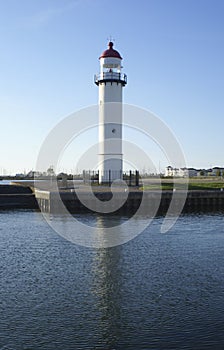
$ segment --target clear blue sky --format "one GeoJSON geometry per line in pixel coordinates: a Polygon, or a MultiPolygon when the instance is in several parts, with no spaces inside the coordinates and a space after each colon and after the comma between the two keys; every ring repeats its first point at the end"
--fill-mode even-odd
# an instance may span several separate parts
{"type": "Polygon", "coordinates": [[[5,168],[7,172],[15,173],[34,168],[39,148],[44,139],[53,126],[68,114],[81,108],[97,103],[98,97],[97,87],[93,83],[93,76],[98,70],[98,57],[106,47],[108,35],[115,37],[115,48],[120,51],[123,57],[124,70],[128,75],[128,84],[124,91],[124,102],[140,106],[153,111],[172,129],[184,150],[188,166],[201,167],[224,166],[223,144],[224,116],[224,0],[141,0],[135,1],[115,0],[111,1],[97,0],[40,0],[36,1],[24,0],[0,0],[0,106],[1,126],[0,149],[0,175],[5,168]]]}

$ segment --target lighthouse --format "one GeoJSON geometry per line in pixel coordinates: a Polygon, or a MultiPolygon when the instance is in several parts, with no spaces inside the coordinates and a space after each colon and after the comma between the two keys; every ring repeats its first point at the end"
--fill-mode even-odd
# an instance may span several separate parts
{"type": "Polygon", "coordinates": [[[108,49],[103,52],[99,58],[100,62],[100,70],[99,74],[95,75],[95,83],[99,88],[99,183],[110,183],[116,180],[122,180],[123,176],[123,166],[122,143],[122,92],[123,88],[127,83],[127,78],[126,74],[122,73],[122,64],[121,66],[122,58],[120,53],[113,48],[113,42],[110,41],[108,45],[108,49]]]}

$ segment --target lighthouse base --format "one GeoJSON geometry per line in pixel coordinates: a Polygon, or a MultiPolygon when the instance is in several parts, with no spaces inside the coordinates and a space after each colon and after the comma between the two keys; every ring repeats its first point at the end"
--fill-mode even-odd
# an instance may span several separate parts
{"type": "Polygon", "coordinates": [[[106,159],[105,155],[101,155],[101,156],[104,160],[100,162],[99,169],[99,184],[105,183],[109,183],[110,184],[115,181],[119,181],[123,180],[123,176],[122,159],[122,155],[115,156],[117,157],[115,158],[109,158],[111,155],[106,159]]]}
{"type": "Polygon", "coordinates": [[[106,185],[111,186],[111,185],[115,180],[117,183],[117,185],[119,185],[119,181],[125,182],[128,186],[133,187],[131,186],[137,187],[142,186],[142,181],[140,180],[139,171],[135,170],[135,171],[132,170],[125,172],[122,173],[114,171],[108,170],[108,172],[102,173],[101,171],[101,177],[100,175],[100,171],[83,170],[83,181],[85,184],[92,185],[92,184],[97,185],[106,185]]]}

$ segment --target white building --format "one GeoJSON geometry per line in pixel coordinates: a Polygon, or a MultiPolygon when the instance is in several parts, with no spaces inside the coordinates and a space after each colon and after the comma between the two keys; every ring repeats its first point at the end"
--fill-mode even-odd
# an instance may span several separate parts
{"type": "Polygon", "coordinates": [[[99,88],[99,183],[106,183],[111,182],[117,179],[122,179],[123,175],[122,143],[122,91],[127,82],[127,76],[122,73],[122,66],[121,64],[122,58],[119,52],[113,49],[113,43],[109,41],[108,49],[103,52],[100,57],[100,70],[99,74],[95,75],[95,83],[99,88]]]}
{"type": "Polygon", "coordinates": [[[175,168],[171,166],[167,166],[165,170],[165,177],[192,177],[197,176],[197,170],[193,168],[185,168],[187,167],[179,168],[175,168]]]}
{"type": "Polygon", "coordinates": [[[224,174],[224,168],[220,167],[214,167],[209,169],[205,169],[185,168],[175,168],[171,166],[167,166],[165,170],[165,177],[187,177],[206,176],[223,176],[224,174]]]}

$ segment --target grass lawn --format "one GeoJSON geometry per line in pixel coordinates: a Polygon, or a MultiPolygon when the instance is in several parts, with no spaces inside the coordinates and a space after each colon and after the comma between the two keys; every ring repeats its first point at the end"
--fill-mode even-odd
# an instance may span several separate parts
{"type": "MultiPolygon", "coordinates": [[[[189,181],[188,186],[188,190],[219,190],[223,188],[224,190],[224,179],[214,179],[214,180],[210,178],[199,179],[191,178],[189,181]]],[[[173,183],[172,179],[161,179],[161,185],[159,181],[150,181],[150,180],[145,182],[144,187],[145,190],[158,190],[162,188],[162,190],[166,191],[167,190],[173,190],[173,183]]],[[[178,189],[185,188],[185,184],[184,186],[186,180],[180,179],[175,179],[175,188],[178,189]]],[[[140,188],[143,189],[143,187],[140,188]]]]}

